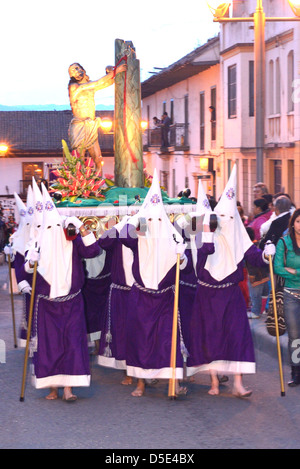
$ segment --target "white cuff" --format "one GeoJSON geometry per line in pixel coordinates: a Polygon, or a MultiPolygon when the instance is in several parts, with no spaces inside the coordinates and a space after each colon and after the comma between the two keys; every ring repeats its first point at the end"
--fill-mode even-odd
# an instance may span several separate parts
{"type": "Polygon", "coordinates": [[[262,257],[263,261],[267,264],[269,264],[269,259],[265,257],[264,252],[262,252],[262,257]]]}
{"type": "Polygon", "coordinates": [[[30,274],[34,272],[34,267],[30,267],[29,263],[29,259],[25,264],[24,267],[25,271],[30,274]]]}
{"type": "Polygon", "coordinates": [[[184,253],[184,257],[180,259],[184,262],[180,263],[180,270],[182,270],[186,267],[188,260],[186,255],[184,253]]]}
{"type": "Polygon", "coordinates": [[[29,283],[25,280],[22,281],[17,284],[17,285],[19,289],[20,292],[22,292],[23,288],[28,287],[26,286],[30,287],[29,283]]]}
{"type": "Polygon", "coordinates": [[[86,247],[91,245],[95,243],[96,241],[96,239],[94,233],[90,232],[89,234],[83,237],[82,236],[82,240],[84,244],[86,247]]]}
{"type": "Polygon", "coordinates": [[[214,233],[212,232],[202,232],[202,243],[213,243],[214,237],[214,233]]]}
{"type": "Polygon", "coordinates": [[[176,220],[177,225],[182,229],[186,228],[189,224],[191,220],[191,218],[189,214],[187,214],[182,216],[176,220]]]}

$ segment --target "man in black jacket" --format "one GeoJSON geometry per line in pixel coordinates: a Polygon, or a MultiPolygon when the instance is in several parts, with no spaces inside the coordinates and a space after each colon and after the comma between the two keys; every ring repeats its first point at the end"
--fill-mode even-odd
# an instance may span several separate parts
{"type": "Polygon", "coordinates": [[[276,245],[280,237],[281,237],[288,227],[291,214],[290,212],[291,208],[291,201],[287,196],[282,195],[277,198],[274,203],[275,210],[275,214],[276,218],[272,222],[266,234],[262,239],[259,244],[259,248],[263,250],[266,243],[269,240],[276,245]]]}

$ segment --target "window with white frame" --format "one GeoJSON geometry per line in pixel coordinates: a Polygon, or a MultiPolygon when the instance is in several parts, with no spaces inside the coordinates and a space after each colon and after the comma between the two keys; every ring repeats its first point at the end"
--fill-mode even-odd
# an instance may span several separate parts
{"type": "Polygon", "coordinates": [[[269,115],[273,115],[274,113],[274,64],[273,60],[270,60],[268,70],[269,74],[268,85],[268,103],[269,115]]]}
{"type": "Polygon", "coordinates": [[[275,66],[276,74],[276,86],[275,105],[275,112],[276,114],[280,114],[281,112],[281,101],[280,97],[281,89],[281,82],[280,65],[280,61],[278,57],[276,60],[276,68],[275,66]]]}
{"type": "Polygon", "coordinates": [[[288,55],[287,60],[287,90],[288,108],[287,106],[288,112],[294,111],[293,89],[294,73],[294,52],[295,51],[291,50],[288,55]]]}
{"type": "Polygon", "coordinates": [[[205,148],[205,92],[203,91],[204,92],[200,92],[200,150],[204,150],[205,148]]]}
{"type": "Polygon", "coordinates": [[[228,118],[235,118],[237,115],[237,84],[236,82],[237,78],[236,73],[237,75],[236,64],[229,67],[228,68],[228,118]]]}

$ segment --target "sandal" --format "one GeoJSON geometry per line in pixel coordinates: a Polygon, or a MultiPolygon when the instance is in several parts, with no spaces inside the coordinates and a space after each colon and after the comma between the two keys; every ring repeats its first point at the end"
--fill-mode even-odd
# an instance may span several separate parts
{"type": "Polygon", "coordinates": [[[178,395],[187,395],[188,391],[189,390],[185,387],[177,387],[179,388],[175,390],[175,394],[178,395]]]}

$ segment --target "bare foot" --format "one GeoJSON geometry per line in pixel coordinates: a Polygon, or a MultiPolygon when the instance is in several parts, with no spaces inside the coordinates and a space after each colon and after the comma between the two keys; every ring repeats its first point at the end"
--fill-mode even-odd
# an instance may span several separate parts
{"type": "Polygon", "coordinates": [[[209,395],[215,395],[213,396],[219,395],[219,382],[217,374],[217,373],[213,370],[210,371],[211,377],[211,387],[209,391],[208,392],[209,395]]]}
{"type": "Polygon", "coordinates": [[[50,388],[50,392],[46,397],[47,400],[54,400],[58,398],[58,389],[56,388],[50,388]]]}
{"type": "Polygon", "coordinates": [[[135,397],[140,397],[144,394],[145,388],[145,382],[143,380],[139,380],[136,389],[130,394],[135,397]]]}
{"type": "Polygon", "coordinates": [[[63,397],[62,399],[68,402],[73,402],[77,400],[77,396],[72,393],[72,391],[71,387],[65,387],[64,390],[63,397]]]}
{"type": "Polygon", "coordinates": [[[93,355],[97,356],[99,354],[99,350],[100,340],[95,340],[94,342],[95,346],[94,350],[91,353],[91,355],[93,355]]]}
{"type": "Polygon", "coordinates": [[[213,396],[219,395],[219,388],[217,387],[212,386],[210,390],[208,392],[209,395],[215,395],[213,396]]]}
{"type": "Polygon", "coordinates": [[[243,398],[250,397],[252,395],[252,391],[251,390],[247,390],[242,386],[237,387],[239,388],[235,387],[233,389],[232,394],[236,397],[243,398]]]}
{"type": "Polygon", "coordinates": [[[133,378],[129,376],[125,376],[125,377],[121,382],[122,385],[131,385],[133,381],[132,379],[133,378]]]}

